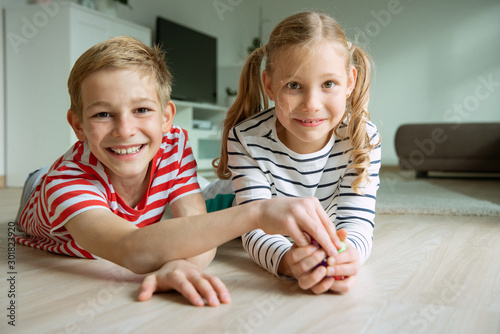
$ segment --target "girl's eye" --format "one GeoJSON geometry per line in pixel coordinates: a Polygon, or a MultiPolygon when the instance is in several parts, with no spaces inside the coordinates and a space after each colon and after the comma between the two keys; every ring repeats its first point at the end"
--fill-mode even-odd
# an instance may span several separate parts
{"type": "Polygon", "coordinates": [[[335,86],[335,83],[332,81],[325,81],[327,82],[323,83],[323,88],[331,88],[335,86]]]}
{"type": "Polygon", "coordinates": [[[150,110],[147,108],[138,108],[137,111],[139,113],[146,113],[150,110]]]}
{"type": "Polygon", "coordinates": [[[296,82],[289,82],[286,86],[290,89],[294,90],[299,89],[301,88],[300,84],[296,82]]]}

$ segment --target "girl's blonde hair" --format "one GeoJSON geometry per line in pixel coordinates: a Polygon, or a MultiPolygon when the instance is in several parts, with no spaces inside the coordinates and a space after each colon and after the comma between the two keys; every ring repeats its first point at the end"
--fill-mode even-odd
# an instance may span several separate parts
{"type": "Polygon", "coordinates": [[[81,120],[83,104],[82,106],[81,90],[82,82],[91,74],[100,70],[131,70],[138,71],[143,75],[150,75],[155,81],[159,100],[163,111],[170,98],[172,81],[172,76],[168,69],[164,57],[164,53],[159,46],[150,47],[134,38],[126,36],[112,38],[97,44],[90,48],[79,57],[75,63],[70,73],[67,85],[70,97],[71,108],[81,120]]]}
{"type": "Polygon", "coordinates": [[[307,49],[311,49],[320,42],[325,40],[333,42],[346,59],[346,72],[354,65],[357,75],[354,89],[347,100],[347,108],[342,120],[334,129],[334,134],[338,136],[337,130],[342,122],[347,121],[349,125],[349,138],[353,148],[351,152],[352,167],[358,176],[352,184],[353,190],[357,192],[360,185],[368,180],[367,170],[370,164],[369,153],[379,143],[371,144],[366,129],[366,124],[369,119],[368,109],[371,66],[371,58],[360,48],[347,41],[345,34],[338,23],[332,18],[326,14],[314,12],[301,12],[287,18],[277,25],[271,34],[268,43],[252,52],[247,59],[241,74],[237,98],[233,105],[229,109],[223,126],[222,139],[221,157],[212,161],[219,179],[229,179],[231,174],[228,168],[228,161],[227,142],[230,130],[239,123],[269,107],[268,103],[269,99],[265,91],[261,78],[261,68],[262,60],[266,57],[265,69],[268,73],[272,73],[273,67],[282,51],[289,47],[299,46],[307,49]]]}

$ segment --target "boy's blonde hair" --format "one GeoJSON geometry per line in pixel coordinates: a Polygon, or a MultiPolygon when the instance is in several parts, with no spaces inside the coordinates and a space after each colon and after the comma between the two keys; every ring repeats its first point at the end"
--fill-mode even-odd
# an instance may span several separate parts
{"type": "Polygon", "coordinates": [[[121,70],[136,70],[143,75],[150,75],[156,82],[157,92],[163,113],[167,103],[170,99],[172,79],[172,75],[169,71],[164,58],[164,53],[159,46],[150,47],[134,38],[126,36],[120,36],[102,42],[95,45],[82,54],[75,63],[70,73],[67,85],[70,97],[71,108],[81,120],[82,116],[82,107],[81,90],[82,82],[91,74],[97,71],[102,70],[114,69],[121,70]]]}
{"type": "Polygon", "coordinates": [[[355,86],[347,101],[347,108],[342,120],[333,131],[338,136],[337,129],[344,120],[349,122],[349,137],[353,148],[351,152],[352,166],[358,176],[352,184],[352,189],[358,193],[358,187],[368,180],[367,169],[370,165],[369,152],[379,143],[371,144],[366,129],[366,124],[369,119],[369,113],[367,109],[369,98],[371,63],[369,56],[360,48],[347,41],[345,34],[338,23],[332,18],[326,14],[314,12],[301,12],[285,19],[275,27],[270,36],[268,44],[256,49],[247,59],[240,78],[238,93],[235,103],[229,108],[224,124],[222,139],[221,157],[213,162],[218,177],[222,179],[229,179],[231,175],[228,166],[227,140],[231,129],[242,121],[257,113],[268,108],[268,98],[261,79],[261,68],[262,60],[266,57],[265,67],[267,72],[272,74],[274,65],[278,62],[280,55],[285,55],[287,48],[298,46],[308,50],[312,50],[323,41],[330,41],[335,44],[340,53],[345,55],[345,64],[347,72],[353,65],[358,73],[355,86]]]}

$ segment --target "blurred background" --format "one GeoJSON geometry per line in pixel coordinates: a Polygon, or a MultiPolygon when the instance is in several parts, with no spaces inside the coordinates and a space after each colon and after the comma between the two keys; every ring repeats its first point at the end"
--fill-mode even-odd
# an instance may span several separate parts
{"type": "MultiPolygon", "coordinates": [[[[371,92],[370,109],[372,120],[378,127],[383,139],[382,165],[397,165],[398,161],[394,147],[394,138],[397,128],[403,123],[435,123],[500,122],[500,0],[436,0],[355,0],[351,1],[319,0],[302,1],[296,0],[188,0],[179,1],[130,0],[128,6],[119,4],[114,15],[120,18],[152,29],[153,42],[157,15],[218,38],[218,51],[218,104],[226,105],[226,88],[236,90],[241,69],[249,47],[255,37],[266,43],[269,33],[280,20],[296,12],[306,10],[320,10],[336,18],[350,39],[367,50],[374,59],[375,67],[371,92]]],[[[4,103],[0,103],[0,176],[5,175],[5,116],[4,103]]],[[[0,0],[0,7],[14,7],[29,4],[34,1],[0,0]]],[[[4,101],[4,87],[0,92],[0,102],[4,101]]],[[[0,75],[3,79],[4,69],[0,66],[0,75]]],[[[1,80],[0,84],[8,86],[8,82],[1,80]]],[[[59,0],[61,4],[71,2],[59,0]]],[[[61,110],[63,116],[67,110],[61,110]]]]}

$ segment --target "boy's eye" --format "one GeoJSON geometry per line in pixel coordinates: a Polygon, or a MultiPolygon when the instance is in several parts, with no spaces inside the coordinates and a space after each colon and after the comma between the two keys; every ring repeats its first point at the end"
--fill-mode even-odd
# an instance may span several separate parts
{"type": "Polygon", "coordinates": [[[327,81],[323,83],[323,88],[331,88],[335,86],[335,83],[332,81],[327,81]]]}
{"type": "Polygon", "coordinates": [[[139,113],[146,113],[151,110],[147,108],[138,108],[136,111],[139,113]]]}
{"type": "Polygon", "coordinates": [[[95,114],[94,117],[99,118],[105,118],[110,117],[110,114],[106,112],[102,112],[95,114]]]}
{"type": "Polygon", "coordinates": [[[290,89],[294,90],[299,89],[301,88],[300,84],[297,82],[290,82],[285,85],[290,89]]]}

